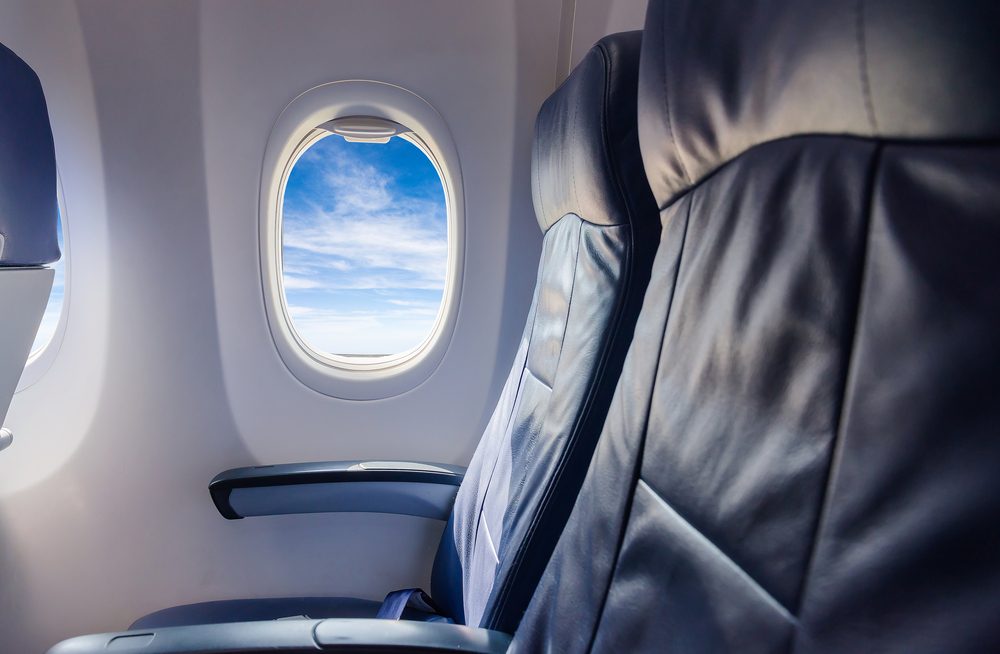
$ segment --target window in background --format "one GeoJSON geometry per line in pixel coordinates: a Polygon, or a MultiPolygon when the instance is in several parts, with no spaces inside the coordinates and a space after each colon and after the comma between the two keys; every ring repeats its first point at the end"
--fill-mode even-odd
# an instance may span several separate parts
{"type": "Polygon", "coordinates": [[[448,267],[448,211],[442,179],[436,166],[412,136],[393,136],[385,143],[349,141],[332,133],[309,144],[289,172],[281,201],[281,278],[286,313],[299,340],[306,348],[334,362],[369,363],[391,360],[420,349],[435,332],[444,297],[448,267]]]}
{"type": "Polygon", "coordinates": [[[61,254],[60,259],[52,265],[54,272],[54,279],[52,289],[39,327],[31,351],[31,356],[37,355],[51,342],[59,323],[64,303],[65,279],[65,266],[66,254],[63,233],[63,222],[61,206],[57,213],[57,232],[58,242],[61,254]]]}

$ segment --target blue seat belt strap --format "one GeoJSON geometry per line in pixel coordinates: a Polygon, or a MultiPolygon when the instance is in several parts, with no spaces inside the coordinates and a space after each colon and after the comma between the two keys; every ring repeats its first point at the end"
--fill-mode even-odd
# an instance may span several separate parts
{"type": "Polygon", "coordinates": [[[376,616],[379,619],[399,620],[407,607],[413,608],[427,613],[440,615],[438,608],[429,595],[420,588],[410,588],[390,592],[385,598],[376,616]]]}

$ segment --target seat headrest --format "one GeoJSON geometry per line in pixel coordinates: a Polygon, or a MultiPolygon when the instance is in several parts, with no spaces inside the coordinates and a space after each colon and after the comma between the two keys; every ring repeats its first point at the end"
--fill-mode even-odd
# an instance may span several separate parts
{"type": "Polygon", "coordinates": [[[639,122],[640,140],[650,184],[661,207],[715,169],[757,144],[794,135],[822,134],[901,139],[981,140],[1000,137],[1000,37],[1000,4],[994,0],[716,0],[651,0],[646,19],[639,87],[639,122]]]}
{"type": "Polygon", "coordinates": [[[42,265],[58,260],[60,255],[57,237],[57,213],[58,209],[55,152],[46,104],[40,82],[33,70],[12,51],[0,44],[0,152],[0,266],[9,267],[42,265]]]}
{"type": "Polygon", "coordinates": [[[642,32],[634,31],[607,36],[595,44],[566,80],[543,104],[536,120],[532,159],[532,183],[535,213],[543,232],[565,215],[574,214],[593,224],[604,225],[624,224],[640,213],[634,206],[637,198],[650,197],[639,152],[636,119],[636,98],[642,32]]]}

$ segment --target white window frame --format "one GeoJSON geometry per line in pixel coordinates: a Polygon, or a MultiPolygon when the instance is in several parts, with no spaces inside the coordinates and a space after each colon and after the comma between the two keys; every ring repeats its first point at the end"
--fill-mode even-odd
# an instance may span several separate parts
{"type": "Polygon", "coordinates": [[[285,367],[302,383],[323,395],[352,400],[375,400],[402,394],[424,382],[437,368],[449,346],[457,318],[464,264],[464,198],[458,154],[444,119],[429,103],[410,91],[391,84],[365,80],[352,80],[322,84],[298,96],[283,110],[273,126],[265,150],[260,181],[259,220],[260,272],[266,314],[274,345],[285,367]],[[318,127],[336,118],[368,116],[396,122],[411,131],[401,136],[421,149],[438,171],[445,196],[447,212],[448,258],[445,285],[438,315],[430,335],[416,348],[388,357],[359,358],[331,355],[314,350],[299,335],[287,308],[282,279],[282,211],[285,183],[298,158],[312,145],[328,133],[318,127]]]}
{"type": "Polygon", "coordinates": [[[19,393],[29,388],[38,382],[49,370],[57,357],[62,346],[68,322],[69,310],[71,298],[71,260],[70,253],[71,243],[68,214],[66,207],[61,177],[57,175],[57,199],[60,215],[63,239],[61,258],[64,268],[64,294],[59,318],[54,333],[47,343],[37,351],[30,354],[17,386],[15,393],[19,393]]]}

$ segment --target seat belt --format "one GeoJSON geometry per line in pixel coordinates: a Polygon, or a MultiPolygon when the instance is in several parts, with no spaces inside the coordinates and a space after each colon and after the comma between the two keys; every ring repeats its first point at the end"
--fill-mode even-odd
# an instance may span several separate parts
{"type": "Polygon", "coordinates": [[[436,616],[429,621],[443,621],[452,622],[451,618],[442,614],[436,604],[426,592],[418,588],[410,588],[391,592],[387,594],[376,615],[376,619],[400,620],[407,607],[415,609],[436,616]]]}

